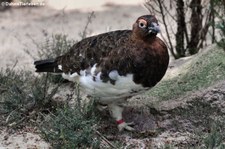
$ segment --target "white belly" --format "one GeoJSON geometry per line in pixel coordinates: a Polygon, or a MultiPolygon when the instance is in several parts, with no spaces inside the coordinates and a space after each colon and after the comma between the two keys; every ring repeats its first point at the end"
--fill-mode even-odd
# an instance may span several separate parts
{"type": "Polygon", "coordinates": [[[79,82],[80,80],[80,85],[84,88],[87,93],[95,97],[107,99],[117,99],[119,98],[131,96],[133,93],[134,92],[144,89],[141,85],[137,85],[132,81],[133,75],[129,74],[126,76],[122,76],[118,77],[115,83],[115,85],[111,84],[109,81],[107,82],[106,83],[99,79],[97,79],[94,81],[92,76],[84,76],[80,77],[79,82]]]}
{"type": "Polygon", "coordinates": [[[72,74],[63,74],[63,78],[67,79],[67,80],[75,82],[79,82],[80,85],[82,89],[85,93],[98,99],[105,102],[115,100],[123,99],[127,97],[133,96],[137,94],[139,94],[146,90],[148,88],[141,87],[143,86],[139,84],[135,84],[133,81],[133,76],[132,74],[128,74],[125,76],[120,76],[116,70],[112,71],[109,73],[109,77],[114,80],[115,80],[115,84],[110,83],[110,81],[106,82],[103,82],[100,78],[101,73],[100,71],[97,75],[93,75],[95,74],[94,72],[95,68],[96,67],[92,68],[91,73],[87,74],[86,74],[85,70],[80,72],[81,76],[76,73],[72,74]],[[95,77],[95,79],[92,78],[95,77]]]}

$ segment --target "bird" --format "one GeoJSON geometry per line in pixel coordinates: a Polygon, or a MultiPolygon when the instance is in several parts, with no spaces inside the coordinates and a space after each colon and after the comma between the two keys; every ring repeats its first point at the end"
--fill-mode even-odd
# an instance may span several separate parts
{"type": "Polygon", "coordinates": [[[147,15],[143,15],[137,18],[133,25],[131,30],[116,30],[85,38],[75,44],[63,55],[54,58],[42,60],[38,60],[34,62],[36,72],[48,72],[61,74],[63,78],[73,82],[77,82],[81,86],[81,90],[89,96],[93,97],[101,105],[106,105],[108,108],[112,117],[117,125],[119,131],[125,130],[130,131],[136,130],[131,125],[132,123],[125,122],[122,116],[122,114],[124,107],[124,103],[131,97],[145,92],[153,87],[162,79],[166,72],[169,62],[169,56],[166,44],[156,35],[161,32],[158,21],[154,15],[149,14],[147,15]]]}

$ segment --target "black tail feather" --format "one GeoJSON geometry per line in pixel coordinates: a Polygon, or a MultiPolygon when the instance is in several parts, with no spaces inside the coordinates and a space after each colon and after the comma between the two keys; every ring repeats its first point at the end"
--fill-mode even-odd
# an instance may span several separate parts
{"type": "Polygon", "coordinates": [[[54,59],[46,59],[48,60],[43,60],[35,61],[34,63],[36,70],[36,72],[49,72],[60,73],[63,71],[59,69],[58,66],[57,61],[54,59]]]}

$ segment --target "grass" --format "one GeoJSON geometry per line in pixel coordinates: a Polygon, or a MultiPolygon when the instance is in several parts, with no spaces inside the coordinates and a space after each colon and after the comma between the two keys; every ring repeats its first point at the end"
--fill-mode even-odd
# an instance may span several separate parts
{"type": "Polygon", "coordinates": [[[209,148],[210,149],[212,148],[225,149],[225,143],[223,142],[225,138],[224,132],[225,132],[224,122],[224,118],[222,122],[218,122],[218,121],[214,123],[215,124],[211,127],[210,132],[204,139],[205,148],[209,148]]]}
{"type": "Polygon", "coordinates": [[[224,51],[217,47],[213,49],[208,51],[200,56],[196,59],[194,59],[192,63],[188,69],[188,72],[177,77],[169,80],[162,81],[156,86],[147,93],[150,97],[151,96],[158,98],[161,102],[161,100],[171,100],[187,94],[187,93],[202,89],[208,87],[212,85],[216,82],[223,80],[225,80],[225,58],[224,60],[225,53],[224,51]]]}
{"type": "Polygon", "coordinates": [[[1,104],[0,111],[2,115],[0,124],[4,126],[5,125],[12,127],[21,127],[26,122],[32,119],[36,119],[37,115],[41,112],[48,111],[52,111],[53,107],[51,100],[53,96],[56,92],[58,87],[53,87],[55,88],[50,90],[49,86],[50,86],[48,79],[46,75],[42,77],[38,78],[33,76],[31,72],[27,71],[16,72],[12,69],[7,68],[4,72],[3,69],[0,74],[0,81],[2,82],[0,86],[0,98],[1,104]]]}
{"type": "Polygon", "coordinates": [[[29,126],[38,126],[43,138],[51,144],[53,148],[99,148],[99,139],[96,133],[97,118],[93,111],[93,102],[77,102],[81,99],[77,95],[75,107],[71,107],[67,101],[65,101],[64,105],[57,106],[54,101],[53,97],[61,86],[51,83],[51,79],[48,74],[46,74],[40,77],[34,77],[31,72],[16,72],[12,69],[6,69],[5,71],[0,73],[0,81],[2,82],[0,86],[0,106],[1,120],[0,122],[1,126],[7,126],[14,129],[20,129],[27,126],[29,123],[29,126]]]}
{"type": "MultiPolygon", "coordinates": [[[[93,102],[80,102],[81,98],[79,96],[79,90],[75,84],[73,89],[74,89],[78,96],[74,99],[76,104],[73,106],[69,105],[69,100],[64,101],[63,106],[60,101],[60,105],[54,100],[54,96],[58,91],[62,84],[62,80],[56,83],[51,79],[54,79],[54,76],[47,74],[43,74],[39,76],[34,76],[34,72],[24,71],[14,71],[13,68],[8,68],[0,72],[0,114],[1,112],[0,122],[1,126],[7,126],[14,129],[20,129],[27,126],[28,124],[31,126],[38,126],[40,132],[45,140],[51,144],[53,148],[89,148],[87,147],[95,148],[99,148],[99,140],[98,136],[95,131],[97,122],[97,117],[93,111],[93,102]]],[[[65,36],[61,35],[51,36],[58,39],[53,39],[55,46],[65,40],[65,36]]],[[[72,90],[70,94],[75,94],[72,90]]],[[[64,46],[68,46],[66,43],[64,46]]]]}
{"type": "Polygon", "coordinates": [[[95,128],[97,125],[97,117],[93,115],[90,111],[91,106],[90,105],[82,107],[82,113],[79,109],[78,105],[76,105],[73,109],[69,106],[65,106],[64,108],[58,109],[53,113],[45,115],[45,119],[39,126],[40,129],[43,135],[45,140],[46,140],[51,144],[53,148],[99,148],[100,144],[98,136],[96,134],[95,128]]]}

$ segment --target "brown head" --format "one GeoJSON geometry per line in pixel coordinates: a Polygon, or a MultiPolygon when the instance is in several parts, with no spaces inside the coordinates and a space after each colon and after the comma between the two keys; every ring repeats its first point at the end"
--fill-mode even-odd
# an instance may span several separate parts
{"type": "Polygon", "coordinates": [[[133,31],[132,31],[134,36],[137,38],[144,39],[149,37],[153,37],[157,35],[160,31],[160,30],[159,26],[158,21],[155,17],[156,16],[150,15],[142,15],[144,16],[140,16],[133,25],[133,31]]]}

